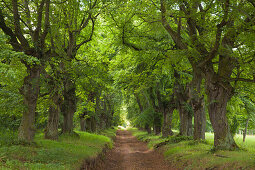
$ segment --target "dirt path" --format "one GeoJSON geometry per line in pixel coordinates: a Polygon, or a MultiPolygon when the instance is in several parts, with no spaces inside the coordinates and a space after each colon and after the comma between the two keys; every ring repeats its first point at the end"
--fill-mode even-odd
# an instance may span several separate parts
{"type": "Polygon", "coordinates": [[[115,144],[113,149],[107,153],[106,152],[106,157],[104,163],[95,169],[98,170],[103,170],[101,169],[110,170],[169,170],[173,169],[165,162],[164,161],[164,156],[159,153],[155,151],[151,150],[149,150],[145,143],[139,141],[128,131],[124,131],[119,130],[117,133],[115,144]]]}

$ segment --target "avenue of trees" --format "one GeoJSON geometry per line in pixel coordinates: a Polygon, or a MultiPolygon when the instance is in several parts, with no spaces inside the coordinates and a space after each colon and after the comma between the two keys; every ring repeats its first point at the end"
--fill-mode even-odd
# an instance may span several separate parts
{"type": "Polygon", "coordinates": [[[75,134],[74,127],[79,127],[84,131],[96,132],[109,127],[123,123],[121,112],[125,106],[127,113],[127,117],[132,125],[152,133],[161,134],[165,137],[173,135],[172,129],[179,129],[179,135],[186,136],[193,136],[194,140],[200,141],[205,139],[205,131],[214,131],[214,149],[226,149],[230,150],[238,148],[233,137],[238,130],[242,130],[245,138],[248,129],[254,129],[255,111],[255,40],[255,2],[251,0],[223,0],[219,1],[183,0],[174,1],[164,0],[115,0],[111,1],[99,0],[38,0],[34,1],[26,0],[1,0],[0,5],[0,118],[1,127],[17,130],[19,140],[25,142],[32,142],[37,129],[44,129],[45,138],[54,140],[58,139],[59,134],[75,134]]]}

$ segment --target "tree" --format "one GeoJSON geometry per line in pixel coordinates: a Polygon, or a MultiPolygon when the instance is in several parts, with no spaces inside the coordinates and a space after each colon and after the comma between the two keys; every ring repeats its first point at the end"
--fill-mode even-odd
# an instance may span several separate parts
{"type": "Polygon", "coordinates": [[[50,0],[45,0],[33,2],[26,1],[22,4],[16,0],[10,1],[5,1],[1,2],[0,13],[0,27],[5,34],[9,36],[8,42],[12,47],[14,51],[20,52],[24,52],[26,55],[34,57],[35,61],[30,63],[25,60],[21,60],[27,69],[27,75],[24,79],[23,85],[20,89],[20,93],[24,96],[24,104],[26,108],[23,113],[22,120],[19,129],[19,135],[18,133],[19,140],[26,142],[30,142],[33,140],[35,132],[35,110],[39,92],[40,74],[43,65],[41,62],[47,58],[47,47],[45,43],[47,34],[48,34],[50,25],[49,21],[50,5],[50,0]],[[33,12],[29,9],[34,8],[33,12]],[[11,13],[14,15],[7,15],[11,13]]]}
{"type": "MultiPolygon", "coordinates": [[[[209,105],[208,109],[215,135],[214,146],[218,149],[233,149],[237,147],[230,132],[226,115],[226,107],[227,103],[233,95],[234,90],[231,85],[231,81],[240,81],[255,82],[251,79],[241,78],[239,73],[237,77],[232,78],[232,74],[236,68],[238,73],[238,67],[235,67],[238,62],[245,61],[240,58],[236,60],[233,50],[238,44],[238,38],[245,30],[242,28],[248,23],[250,31],[252,23],[248,19],[253,15],[253,11],[245,16],[239,11],[241,10],[254,8],[254,6],[249,2],[238,4],[229,1],[221,2],[209,2],[209,3],[193,1],[183,2],[178,2],[171,4],[167,4],[165,0],[161,0],[161,6],[162,24],[173,40],[180,50],[181,49],[185,50],[192,49],[193,55],[189,55],[187,56],[193,68],[193,78],[199,78],[193,81],[194,82],[193,87],[200,87],[201,78],[205,79],[206,92],[209,105]],[[177,8],[173,8],[173,18],[179,18],[179,22],[169,24],[167,18],[167,7],[174,6],[175,4],[177,8]],[[213,16],[214,12],[219,13],[221,17],[213,16]],[[208,38],[206,42],[205,38],[210,36],[214,35],[213,39],[208,38]],[[182,29],[185,29],[184,24],[187,26],[187,33],[182,29]],[[174,24],[178,27],[177,31],[173,28],[174,24]],[[206,44],[215,44],[211,47],[206,44]],[[235,19],[233,18],[239,14],[239,16],[235,19]]],[[[201,88],[197,88],[192,91],[195,92],[201,88]]],[[[198,99],[193,104],[203,100],[198,99]]],[[[195,116],[195,118],[201,118],[204,116],[195,116]]],[[[200,95],[194,94],[195,98],[200,95]]],[[[202,107],[202,104],[197,105],[202,107]]]]}

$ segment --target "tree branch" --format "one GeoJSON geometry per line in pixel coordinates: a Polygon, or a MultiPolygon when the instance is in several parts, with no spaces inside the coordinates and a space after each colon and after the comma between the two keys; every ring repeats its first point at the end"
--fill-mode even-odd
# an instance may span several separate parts
{"type": "Polygon", "coordinates": [[[18,5],[17,0],[12,0],[13,8],[14,23],[15,33],[17,37],[21,43],[22,46],[27,49],[29,48],[29,44],[27,40],[25,38],[22,32],[22,30],[20,24],[20,17],[18,11],[18,5]]]}
{"type": "Polygon", "coordinates": [[[125,26],[123,26],[122,37],[122,43],[128,47],[132,48],[137,51],[142,51],[142,49],[138,47],[135,47],[137,46],[133,44],[126,41],[125,38],[125,26]]]}
{"type": "Polygon", "coordinates": [[[255,79],[251,79],[241,78],[231,78],[228,80],[233,81],[239,81],[246,82],[255,83],[255,79]]]}
{"type": "Polygon", "coordinates": [[[34,41],[37,42],[38,42],[39,38],[39,35],[41,31],[42,21],[43,8],[45,1],[46,0],[42,0],[39,6],[39,8],[37,12],[38,15],[37,20],[37,26],[34,33],[34,41]]]}
{"type": "Polygon", "coordinates": [[[177,35],[179,34],[175,32],[171,27],[167,21],[166,16],[165,0],[161,0],[161,16],[162,24],[167,32],[168,32],[174,41],[176,45],[177,45],[179,49],[187,49],[187,45],[182,42],[182,40],[181,36],[177,35]]]}
{"type": "Polygon", "coordinates": [[[44,44],[46,36],[47,36],[50,26],[49,17],[49,12],[50,4],[50,0],[46,0],[45,15],[45,19],[44,32],[42,33],[41,40],[42,44],[44,44]]]}
{"type": "Polygon", "coordinates": [[[21,49],[21,45],[18,41],[16,36],[12,30],[12,29],[7,26],[5,22],[3,14],[1,8],[0,9],[0,27],[3,31],[4,33],[10,37],[10,43],[16,52],[17,51],[21,51],[22,47],[21,49]]]}
{"type": "Polygon", "coordinates": [[[92,37],[94,33],[94,30],[95,22],[93,18],[91,18],[92,24],[91,34],[90,34],[89,38],[81,42],[80,44],[76,45],[75,50],[77,51],[80,47],[86,43],[87,43],[92,40],[92,37]]]}
{"type": "Polygon", "coordinates": [[[223,27],[227,24],[227,20],[229,11],[229,0],[226,0],[225,4],[224,15],[222,21],[217,26],[215,42],[214,46],[210,52],[208,56],[204,61],[199,64],[199,67],[205,66],[204,65],[215,57],[220,45],[221,35],[222,35],[223,27]]]}

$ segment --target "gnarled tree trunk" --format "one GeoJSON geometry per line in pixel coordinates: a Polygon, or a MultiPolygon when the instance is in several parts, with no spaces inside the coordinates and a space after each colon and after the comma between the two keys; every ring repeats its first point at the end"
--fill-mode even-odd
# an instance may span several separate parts
{"type": "Polygon", "coordinates": [[[208,108],[210,119],[211,122],[213,127],[214,133],[214,145],[216,149],[226,149],[228,150],[235,149],[237,146],[230,131],[226,114],[226,110],[227,102],[229,101],[233,94],[233,89],[230,84],[230,83],[222,81],[218,78],[218,76],[211,72],[209,72],[208,74],[207,72],[206,90],[208,98],[208,102],[209,104],[208,108]]]}
{"type": "Polygon", "coordinates": [[[195,70],[193,70],[193,78],[191,83],[190,92],[191,105],[194,113],[194,132],[193,137],[194,135],[194,140],[204,140],[205,138],[206,119],[205,113],[204,102],[204,97],[201,93],[200,87],[202,79],[201,71],[195,70]]]}
{"type": "Polygon", "coordinates": [[[172,117],[174,109],[175,108],[170,106],[170,108],[165,110],[163,115],[164,117],[163,125],[162,130],[162,136],[165,137],[171,136],[173,135],[172,126],[172,117]]]}
{"type": "Polygon", "coordinates": [[[96,123],[96,119],[93,115],[91,118],[91,130],[92,132],[96,132],[97,130],[97,126],[96,125],[97,121],[96,123]]]}
{"type": "Polygon", "coordinates": [[[192,113],[188,110],[186,109],[184,105],[179,105],[178,107],[177,105],[178,112],[179,110],[180,122],[180,131],[179,135],[186,136],[192,136],[192,113]]]}
{"type": "Polygon", "coordinates": [[[86,131],[86,122],[85,118],[81,117],[80,118],[80,130],[82,131],[86,131]]]}
{"type": "Polygon", "coordinates": [[[180,131],[179,135],[186,136],[191,136],[192,134],[192,113],[190,109],[189,108],[188,97],[189,88],[187,84],[185,89],[182,84],[178,81],[180,81],[180,75],[179,75],[176,70],[174,73],[174,76],[176,80],[174,86],[174,94],[176,98],[175,100],[177,110],[179,111],[180,123],[180,131]]]}
{"type": "Polygon", "coordinates": [[[60,110],[61,100],[60,96],[57,92],[53,95],[52,99],[52,103],[53,102],[49,109],[49,114],[47,126],[45,130],[45,138],[48,139],[57,140],[58,138],[58,130],[59,118],[60,110]]]}
{"type": "Polygon", "coordinates": [[[76,110],[76,103],[75,84],[71,79],[70,77],[67,77],[71,75],[66,75],[66,79],[64,82],[64,91],[63,93],[64,99],[61,110],[63,114],[64,120],[62,129],[62,133],[73,133],[73,116],[76,110]]]}
{"type": "Polygon", "coordinates": [[[39,87],[40,79],[40,66],[36,65],[35,65],[31,67],[27,67],[27,70],[28,74],[24,79],[24,83],[21,89],[20,90],[21,93],[24,97],[24,105],[26,106],[19,129],[18,134],[18,138],[20,141],[27,142],[32,142],[35,134],[35,114],[38,96],[39,95],[39,91],[40,85],[39,87]]]}
{"type": "Polygon", "coordinates": [[[151,126],[150,128],[149,124],[145,124],[145,129],[149,135],[150,133],[151,135],[151,126]]]}
{"type": "Polygon", "coordinates": [[[58,131],[59,115],[59,109],[57,108],[58,106],[51,105],[49,109],[49,114],[47,126],[45,132],[45,138],[48,139],[57,140],[58,138],[58,131]]]}

